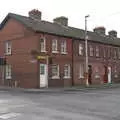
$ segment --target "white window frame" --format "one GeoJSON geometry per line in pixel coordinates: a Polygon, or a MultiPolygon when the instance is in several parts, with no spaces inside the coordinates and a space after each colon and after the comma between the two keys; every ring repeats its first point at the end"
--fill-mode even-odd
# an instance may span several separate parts
{"type": "Polygon", "coordinates": [[[46,52],[46,38],[44,37],[43,36],[40,40],[40,51],[42,52],[46,52]],[[43,41],[44,42],[41,41],[42,39],[43,41]]]}
{"type": "Polygon", "coordinates": [[[59,79],[60,78],[59,75],[59,65],[57,64],[53,64],[52,66],[52,79],[59,79]],[[54,77],[53,74],[53,70],[54,68],[53,67],[57,67],[57,68],[56,74],[57,73],[54,77]]]}
{"type": "Polygon", "coordinates": [[[5,44],[5,55],[11,55],[12,53],[12,46],[11,41],[6,41],[5,44]]]}
{"type": "Polygon", "coordinates": [[[95,52],[97,58],[98,56],[99,58],[100,54],[99,51],[100,53],[99,49],[99,46],[96,46],[95,49],[96,54],[95,52]]]}
{"type": "Polygon", "coordinates": [[[79,46],[79,55],[83,55],[83,51],[84,49],[83,44],[80,43],[79,46]]]}
{"type": "Polygon", "coordinates": [[[100,71],[98,66],[96,66],[95,69],[95,76],[96,80],[98,78],[100,78],[100,73],[99,75],[100,71]]]}
{"type": "Polygon", "coordinates": [[[118,58],[117,57],[117,51],[115,47],[114,52],[114,59],[118,58]]]}
{"type": "Polygon", "coordinates": [[[120,59],[120,48],[118,48],[118,59],[120,59]]]}
{"type": "Polygon", "coordinates": [[[90,53],[90,56],[94,56],[94,49],[92,45],[90,45],[89,48],[90,52],[89,50],[90,53]]]}
{"type": "Polygon", "coordinates": [[[58,40],[57,39],[53,39],[52,42],[52,53],[58,53],[58,40]]]}
{"type": "Polygon", "coordinates": [[[64,77],[65,79],[70,78],[70,72],[71,74],[70,69],[70,64],[65,64],[64,67],[64,77]]]}
{"type": "Polygon", "coordinates": [[[61,53],[63,54],[67,54],[67,41],[66,40],[62,40],[61,43],[61,53]]]}
{"type": "Polygon", "coordinates": [[[106,58],[106,48],[103,48],[103,57],[106,58]]]}
{"type": "Polygon", "coordinates": [[[81,63],[79,67],[79,78],[84,78],[84,71],[85,67],[84,69],[84,64],[81,63]]]}
{"type": "Polygon", "coordinates": [[[114,77],[117,78],[118,78],[118,76],[117,67],[115,65],[114,70],[114,77]]]}
{"type": "Polygon", "coordinates": [[[5,70],[5,79],[12,79],[12,69],[11,65],[6,65],[5,70]]]}

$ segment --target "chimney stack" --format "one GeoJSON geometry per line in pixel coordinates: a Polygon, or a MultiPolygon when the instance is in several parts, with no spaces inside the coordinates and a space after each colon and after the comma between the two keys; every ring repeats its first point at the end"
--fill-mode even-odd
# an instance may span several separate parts
{"type": "Polygon", "coordinates": [[[105,27],[101,26],[103,27],[98,27],[94,28],[94,32],[99,33],[97,34],[105,35],[105,27]]]}
{"type": "Polygon", "coordinates": [[[60,24],[66,26],[68,26],[68,18],[63,16],[59,17],[58,17],[54,19],[53,18],[54,23],[60,24]]]}
{"type": "Polygon", "coordinates": [[[41,20],[41,15],[42,13],[38,10],[34,9],[30,11],[29,12],[29,17],[36,20],[41,20]]]}
{"type": "Polygon", "coordinates": [[[117,37],[117,31],[113,30],[112,30],[108,32],[109,36],[112,37],[117,37]]]}

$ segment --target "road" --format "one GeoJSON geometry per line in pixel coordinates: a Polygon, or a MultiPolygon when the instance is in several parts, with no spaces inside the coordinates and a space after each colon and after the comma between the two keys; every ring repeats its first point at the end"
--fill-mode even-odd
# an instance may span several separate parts
{"type": "Polygon", "coordinates": [[[120,120],[120,88],[110,88],[112,89],[94,90],[73,91],[67,92],[47,93],[29,93],[10,91],[1,91],[0,89],[0,120],[120,120]]]}

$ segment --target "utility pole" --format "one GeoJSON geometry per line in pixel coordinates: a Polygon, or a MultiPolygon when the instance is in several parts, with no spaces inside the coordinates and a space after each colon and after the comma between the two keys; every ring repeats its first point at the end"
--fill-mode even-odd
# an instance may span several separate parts
{"type": "Polygon", "coordinates": [[[89,86],[88,77],[88,41],[87,38],[88,40],[87,29],[87,18],[90,16],[88,15],[86,16],[85,17],[85,78],[86,86],[89,86]]]}

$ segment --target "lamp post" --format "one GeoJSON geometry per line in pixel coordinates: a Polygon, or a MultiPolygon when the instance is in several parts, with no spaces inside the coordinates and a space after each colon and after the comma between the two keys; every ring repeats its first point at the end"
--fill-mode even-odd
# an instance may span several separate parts
{"type": "Polygon", "coordinates": [[[86,86],[89,86],[88,77],[88,41],[87,38],[88,40],[87,31],[87,18],[90,16],[88,15],[86,16],[85,17],[85,78],[86,86]]]}

